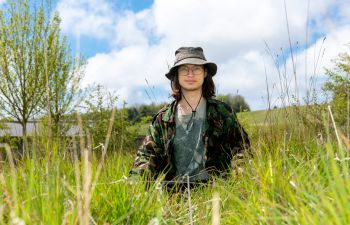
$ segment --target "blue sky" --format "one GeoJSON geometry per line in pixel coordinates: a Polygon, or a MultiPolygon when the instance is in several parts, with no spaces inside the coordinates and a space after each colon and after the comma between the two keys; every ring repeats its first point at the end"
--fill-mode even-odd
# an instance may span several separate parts
{"type": "MultiPolygon", "coordinates": [[[[214,78],[218,94],[238,93],[243,95],[253,110],[266,109],[268,96],[271,100],[270,105],[281,106],[283,102],[288,102],[285,89],[290,89],[290,93],[297,93],[302,103],[306,92],[311,89],[319,90],[326,79],[323,68],[333,68],[332,61],[339,53],[350,50],[346,44],[350,42],[350,2],[346,0],[312,0],[308,1],[304,0],[286,0],[287,19],[285,13],[284,0],[153,0],[55,0],[53,8],[60,13],[62,34],[67,36],[74,54],[77,50],[77,43],[80,43],[80,51],[87,60],[85,75],[81,85],[86,86],[95,83],[101,84],[109,90],[118,93],[121,105],[124,101],[131,105],[136,104],[170,102],[169,93],[170,89],[169,82],[164,75],[168,70],[168,66],[173,64],[175,50],[182,46],[202,46],[207,59],[218,64],[218,73],[214,78]],[[291,59],[289,41],[292,45],[293,59],[291,59]],[[267,54],[266,42],[273,55],[267,54]],[[311,86],[311,80],[316,80],[315,84],[311,86]],[[285,54],[281,57],[281,48],[285,54]],[[289,36],[287,26],[287,20],[289,27],[289,36]],[[277,60],[279,67],[275,67],[277,60]]],[[[0,0],[1,5],[6,0],[0,0]]]]}

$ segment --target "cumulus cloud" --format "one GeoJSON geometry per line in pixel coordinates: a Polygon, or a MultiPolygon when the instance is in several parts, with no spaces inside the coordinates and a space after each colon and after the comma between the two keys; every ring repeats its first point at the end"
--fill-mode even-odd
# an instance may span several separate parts
{"type": "Polygon", "coordinates": [[[84,35],[95,38],[102,39],[107,39],[111,37],[114,33],[113,28],[118,17],[117,13],[113,11],[110,5],[107,1],[101,0],[62,0],[57,2],[57,8],[62,18],[61,27],[63,32],[67,33],[71,33],[75,35],[84,35]]]}
{"type": "Polygon", "coordinates": [[[82,1],[62,0],[57,5],[62,17],[62,29],[68,33],[74,33],[78,31],[82,34],[105,40],[110,44],[111,50],[107,53],[99,53],[88,59],[88,64],[86,70],[85,85],[93,82],[102,84],[117,91],[122,99],[130,103],[141,102],[148,98],[145,90],[152,86],[157,88],[159,96],[169,91],[169,82],[164,75],[168,71],[168,66],[173,64],[175,50],[181,46],[203,46],[208,60],[216,62],[219,68],[215,80],[219,94],[234,93],[238,92],[246,98],[252,109],[259,109],[266,108],[266,88],[268,84],[273,95],[278,98],[282,90],[278,89],[280,78],[276,69],[283,69],[283,65],[276,68],[275,62],[266,52],[265,41],[274,54],[281,48],[285,50],[287,79],[292,81],[293,69],[288,51],[290,41],[293,46],[296,67],[298,72],[297,83],[305,83],[305,67],[311,72],[315,61],[315,51],[320,48],[323,38],[328,37],[323,45],[322,60],[318,66],[317,74],[323,74],[323,66],[330,65],[330,59],[336,57],[346,42],[350,29],[349,2],[341,1],[340,5],[331,0],[317,0],[313,1],[295,0],[280,1],[270,0],[261,1],[257,0],[248,1],[240,0],[235,1],[225,0],[218,0],[214,2],[210,0],[186,0],[168,1],[156,0],[150,8],[136,13],[129,10],[113,9],[107,0],[90,0],[82,1]]]}
{"type": "Polygon", "coordinates": [[[114,42],[115,46],[120,46],[125,47],[123,46],[138,45],[148,45],[153,37],[153,32],[155,24],[154,23],[153,15],[151,10],[143,10],[142,12],[136,13],[129,11],[124,12],[124,16],[118,20],[115,31],[115,40],[114,42]]]}

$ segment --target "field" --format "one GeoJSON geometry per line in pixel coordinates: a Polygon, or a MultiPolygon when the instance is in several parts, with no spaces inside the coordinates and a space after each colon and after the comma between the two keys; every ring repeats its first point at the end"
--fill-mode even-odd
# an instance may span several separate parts
{"type": "MultiPolygon", "coordinates": [[[[202,186],[183,193],[170,193],[161,188],[160,179],[148,184],[143,181],[131,181],[127,178],[133,162],[133,150],[122,151],[109,149],[105,156],[103,149],[99,148],[92,151],[86,148],[79,154],[66,155],[58,151],[53,142],[48,153],[36,154],[35,148],[30,155],[13,163],[12,155],[6,145],[1,145],[3,153],[8,152],[7,157],[3,157],[0,166],[0,224],[308,224],[350,224],[350,204],[349,157],[345,146],[338,144],[333,128],[326,111],[319,111],[318,115],[323,118],[321,124],[312,123],[315,119],[312,113],[306,114],[305,109],[291,110],[260,111],[239,114],[238,117],[247,129],[252,140],[251,156],[247,155],[242,165],[234,169],[228,179],[215,178],[209,185],[202,186]]],[[[84,140],[80,145],[85,146],[84,140]]]]}

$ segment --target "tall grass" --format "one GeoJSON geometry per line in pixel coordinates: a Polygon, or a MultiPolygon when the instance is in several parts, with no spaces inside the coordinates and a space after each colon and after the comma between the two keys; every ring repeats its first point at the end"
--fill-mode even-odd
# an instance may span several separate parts
{"type": "MultiPolygon", "coordinates": [[[[333,135],[332,126],[328,126],[328,117],[325,113],[324,120],[326,136],[321,141],[312,129],[304,130],[305,136],[291,134],[275,125],[276,132],[272,133],[273,127],[265,126],[251,127],[252,147],[252,157],[247,157],[239,169],[235,170],[228,179],[215,178],[211,184],[190,191],[190,198],[187,193],[169,193],[161,189],[157,179],[149,186],[143,181],[131,183],[126,179],[133,162],[133,154],[108,152],[102,167],[100,154],[102,150],[94,153],[86,150],[72,162],[63,158],[58,154],[52,154],[51,159],[34,154],[14,163],[9,149],[4,144],[0,147],[8,152],[6,161],[1,162],[0,185],[0,224],[172,224],[191,224],[211,224],[219,220],[221,224],[348,224],[350,220],[350,209],[349,157],[345,147],[339,146],[333,135]],[[272,135],[269,139],[260,137],[272,135]]],[[[58,147],[52,142],[53,150],[58,147]]],[[[288,132],[299,129],[295,127],[288,132]]]]}

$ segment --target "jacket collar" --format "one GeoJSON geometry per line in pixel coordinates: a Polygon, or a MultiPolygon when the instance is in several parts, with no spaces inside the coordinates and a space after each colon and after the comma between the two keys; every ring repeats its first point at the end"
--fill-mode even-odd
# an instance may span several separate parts
{"type": "Polygon", "coordinates": [[[175,99],[171,104],[166,107],[164,114],[162,118],[163,121],[167,123],[173,123],[175,120],[175,113],[176,107],[178,103],[175,99]]]}

